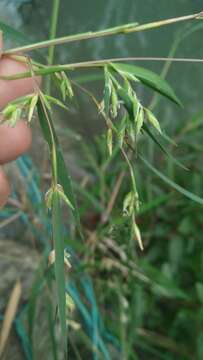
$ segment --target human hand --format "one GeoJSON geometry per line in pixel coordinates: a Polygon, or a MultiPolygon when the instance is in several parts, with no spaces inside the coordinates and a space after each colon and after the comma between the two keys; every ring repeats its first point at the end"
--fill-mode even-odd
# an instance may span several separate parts
{"type": "MultiPolygon", "coordinates": [[[[28,150],[31,144],[31,131],[25,121],[21,120],[17,122],[15,127],[13,128],[5,124],[0,124],[0,166],[6,163],[16,159],[20,155],[28,150]]],[[[25,79],[6,81],[0,79],[0,111],[11,101],[21,96],[23,96],[33,92],[34,90],[34,81],[30,78],[25,79]]],[[[18,73],[26,71],[26,65],[7,57],[1,56],[3,45],[2,34],[0,31],[0,76],[12,75],[18,73]]],[[[0,168],[0,208],[6,203],[10,193],[10,186],[6,176],[2,168],[0,168]]],[[[41,81],[37,78],[38,82],[41,81]]]]}

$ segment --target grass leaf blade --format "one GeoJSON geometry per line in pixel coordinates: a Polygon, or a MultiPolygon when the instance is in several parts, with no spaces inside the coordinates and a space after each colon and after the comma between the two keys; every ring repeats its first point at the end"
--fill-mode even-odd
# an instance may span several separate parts
{"type": "Polygon", "coordinates": [[[63,236],[62,229],[63,228],[61,219],[62,219],[61,209],[60,202],[60,197],[57,191],[53,193],[52,204],[53,202],[52,215],[52,223],[53,237],[55,253],[55,269],[56,283],[58,299],[59,315],[61,327],[62,336],[63,340],[63,344],[66,348],[66,340],[67,336],[66,331],[66,306],[65,287],[65,283],[64,260],[64,246],[65,248],[63,236]]]}
{"type": "MultiPolygon", "coordinates": [[[[67,168],[65,162],[59,142],[54,128],[53,125],[51,118],[50,119],[50,123],[52,128],[52,132],[54,135],[54,139],[56,146],[57,166],[57,170],[59,182],[60,184],[63,188],[65,194],[70,201],[73,206],[74,209],[72,211],[74,218],[80,234],[82,238],[82,233],[79,213],[73,189],[71,178],[67,168]]],[[[48,144],[50,151],[52,151],[52,145],[50,133],[50,130],[47,124],[47,122],[43,111],[43,107],[40,98],[37,106],[38,110],[39,120],[43,135],[48,144]]]]}
{"type": "Polygon", "coordinates": [[[162,78],[162,77],[148,69],[129,64],[115,63],[114,63],[112,68],[134,75],[144,84],[168,98],[175,103],[181,106],[182,106],[181,102],[178,98],[174,91],[168,83],[167,81],[162,78]]]}
{"type": "Polygon", "coordinates": [[[0,22],[0,30],[2,30],[4,34],[4,36],[17,42],[20,42],[22,44],[27,44],[25,43],[30,42],[30,39],[22,33],[11,26],[1,21],[0,22]]]}
{"type": "Polygon", "coordinates": [[[176,183],[158,170],[143,157],[144,156],[139,155],[139,157],[148,168],[156,175],[171,187],[183,195],[191,200],[192,200],[201,205],[203,205],[203,198],[202,198],[195,194],[185,189],[176,183]]]}
{"type": "Polygon", "coordinates": [[[146,124],[143,124],[143,129],[148,135],[156,144],[162,151],[167,156],[171,159],[173,163],[174,163],[185,170],[188,170],[184,165],[171,155],[172,154],[168,152],[162,144],[161,144],[150,130],[146,124]]]}

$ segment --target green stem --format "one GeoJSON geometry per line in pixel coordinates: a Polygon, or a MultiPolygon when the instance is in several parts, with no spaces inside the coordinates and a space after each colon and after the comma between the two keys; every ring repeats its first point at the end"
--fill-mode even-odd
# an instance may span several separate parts
{"type": "MultiPolygon", "coordinates": [[[[60,4],[60,0],[53,0],[53,5],[51,23],[50,36],[50,40],[52,40],[56,37],[57,29],[58,17],[60,4]]],[[[49,66],[53,64],[54,60],[54,56],[55,46],[53,45],[54,46],[50,46],[48,52],[48,59],[47,63],[49,66]]],[[[48,77],[46,83],[46,93],[49,94],[50,94],[51,90],[51,79],[52,78],[48,77]]]]}
{"type": "MultiPolygon", "coordinates": [[[[46,66],[41,64],[33,66],[40,66],[41,67],[33,71],[35,76],[43,76],[58,72],[70,70],[74,70],[80,68],[102,67],[109,64],[113,62],[119,62],[142,61],[164,61],[192,63],[203,63],[203,59],[193,58],[177,58],[157,57],[125,57],[121,58],[112,58],[100,60],[87,61],[75,63],[60,65],[46,66]]],[[[29,71],[20,73],[14,75],[4,76],[0,76],[0,79],[7,80],[15,80],[30,77],[34,75],[29,71]]],[[[22,61],[22,57],[15,56],[18,60],[22,61]]]]}
{"type": "Polygon", "coordinates": [[[187,21],[195,19],[203,19],[203,12],[198,13],[186,16],[178,17],[160,21],[157,21],[141,25],[138,25],[138,23],[126,24],[124,25],[93,32],[91,31],[74,35],[67,36],[59,38],[44,41],[33,44],[15,48],[5,51],[4,54],[7,55],[31,51],[41,48],[46,48],[46,47],[58,45],[71,42],[84,40],[97,38],[106,36],[110,36],[120,34],[127,34],[129,33],[143,31],[175,23],[182,21],[187,21]]]}
{"type": "MultiPolygon", "coordinates": [[[[50,38],[50,40],[53,40],[56,36],[57,29],[58,17],[59,12],[60,0],[53,0],[53,7],[51,23],[50,38]]],[[[55,47],[54,45],[49,48],[48,57],[48,65],[52,65],[53,63],[54,57],[54,53],[55,47]]]]}

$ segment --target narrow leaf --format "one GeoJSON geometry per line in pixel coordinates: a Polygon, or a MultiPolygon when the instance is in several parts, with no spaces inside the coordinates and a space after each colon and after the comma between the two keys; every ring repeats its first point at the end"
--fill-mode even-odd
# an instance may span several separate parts
{"type": "Polygon", "coordinates": [[[184,169],[184,170],[188,170],[184,165],[171,155],[172,154],[168,152],[165,148],[157,139],[147,126],[146,124],[143,124],[143,129],[148,135],[159,147],[163,152],[165,154],[177,165],[184,169]]]}
{"type": "Polygon", "coordinates": [[[201,205],[203,205],[203,198],[200,197],[185,189],[166,176],[158,170],[143,157],[144,156],[139,155],[140,158],[143,162],[151,171],[165,182],[171,187],[175,189],[175,190],[179,192],[186,197],[196,202],[201,205]]]}
{"type": "MultiPolygon", "coordinates": [[[[51,117],[50,118],[50,124],[52,128],[52,132],[54,135],[54,140],[56,145],[57,165],[57,170],[58,178],[60,185],[61,185],[66,196],[69,200],[73,207],[72,212],[81,237],[83,237],[82,234],[80,220],[79,212],[77,206],[70,175],[66,166],[65,162],[59,142],[52,122],[51,117]]],[[[40,97],[37,105],[40,125],[42,130],[43,135],[48,144],[51,153],[52,149],[52,146],[50,130],[45,117],[42,104],[40,99],[40,97]]]]}
{"type": "Polygon", "coordinates": [[[13,40],[19,43],[20,42],[22,44],[30,43],[30,39],[22,33],[11,26],[1,21],[0,22],[0,28],[3,32],[5,37],[13,40]]]}
{"type": "Polygon", "coordinates": [[[140,67],[133,65],[118,63],[114,64],[114,68],[118,71],[123,71],[127,73],[135,75],[140,81],[149,87],[158,92],[164,96],[168,98],[178,105],[182,106],[181,102],[180,101],[176,95],[174,91],[168,83],[168,82],[158,75],[150,70],[140,67]]]}
{"type": "Polygon", "coordinates": [[[123,70],[119,70],[117,66],[115,65],[117,64],[111,63],[111,67],[119,73],[122,77],[127,79],[131,81],[137,82],[141,81],[133,75],[133,74],[128,71],[123,70]]]}
{"type": "Polygon", "coordinates": [[[61,329],[62,336],[63,340],[63,345],[66,346],[66,336],[67,338],[66,331],[66,307],[65,286],[65,282],[64,259],[64,248],[65,248],[62,229],[63,229],[61,209],[60,202],[60,197],[57,191],[54,191],[52,198],[52,221],[53,237],[55,253],[55,271],[58,302],[59,314],[61,329]]]}

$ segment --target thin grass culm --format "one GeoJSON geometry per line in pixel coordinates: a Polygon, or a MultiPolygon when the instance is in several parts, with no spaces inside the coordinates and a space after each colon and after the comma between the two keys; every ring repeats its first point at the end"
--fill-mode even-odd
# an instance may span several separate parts
{"type": "MultiPolygon", "coordinates": [[[[46,79],[45,87],[41,89],[36,85],[34,92],[10,102],[2,111],[3,121],[13,126],[23,117],[27,119],[32,125],[37,115],[43,139],[48,146],[51,171],[51,178],[49,178],[49,189],[46,193],[45,200],[47,211],[50,215],[50,221],[52,232],[52,239],[50,243],[50,248],[54,253],[54,260],[52,264],[54,269],[53,281],[55,285],[57,296],[56,317],[55,326],[60,322],[60,339],[58,347],[62,350],[65,359],[68,359],[69,334],[68,330],[69,320],[73,329],[81,330],[69,315],[69,308],[72,302],[77,304],[78,298],[73,299],[75,288],[66,275],[67,259],[66,255],[67,243],[64,231],[66,218],[63,214],[65,206],[75,230],[75,237],[83,240],[85,245],[83,229],[81,224],[80,213],[74,188],[79,189],[86,196],[84,186],[74,186],[63,153],[56,129],[56,121],[52,108],[56,106],[69,112],[69,105],[76,95],[76,86],[88,96],[105,123],[106,129],[105,137],[107,160],[113,164],[115,154],[120,154],[120,159],[123,165],[124,172],[118,183],[118,190],[106,205],[105,201],[101,204],[95,201],[94,194],[88,195],[91,202],[103,211],[103,219],[100,223],[101,228],[106,223],[111,221],[111,212],[125,174],[129,174],[130,181],[128,190],[123,194],[122,203],[120,207],[126,227],[130,228],[130,238],[129,247],[135,248],[138,255],[145,251],[145,244],[139,224],[140,204],[141,204],[139,188],[137,178],[139,177],[137,163],[144,163],[147,169],[167,184],[171,188],[199,205],[203,206],[203,198],[185,189],[163,174],[154,165],[149,163],[143,154],[144,150],[140,139],[147,138],[174,164],[181,168],[181,171],[186,171],[186,166],[173,156],[163,143],[163,139],[170,142],[153,110],[144,104],[144,100],[138,97],[137,85],[146,87],[171,102],[171,106],[177,106],[182,107],[182,102],[169,83],[161,76],[146,68],[133,64],[133,62],[146,61],[203,62],[203,59],[172,58],[156,57],[134,57],[102,59],[63,64],[54,64],[55,46],[68,44],[72,42],[95,39],[111,36],[133,36],[135,32],[147,31],[181,22],[194,21],[203,21],[203,12],[141,25],[136,22],[102,30],[89,32],[57,38],[57,25],[60,6],[60,0],[54,0],[53,5],[52,23],[49,40],[21,46],[3,51],[2,56],[12,58],[27,65],[28,71],[10,76],[0,76],[1,79],[9,81],[31,77],[35,80],[36,75],[46,79]],[[81,86],[74,77],[78,70],[97,69],[102,80],[103,97],[98,100],[91,91],[81,86]],[[43,48],[48,48],[47,63],[40,63],[30,58],[27,54],[43,48]],[[59,91],[57,96],[53,95],[52,89],[59,91]]],[[[93,359],[110,359],[102,339],[98,334],[98,330],[90,327],[89,336],[96,345],[92,345],[93,359]]],[[[112,244],[106,235],[105,239],[111,251],[124,258],[112,244]]],[[[89,239],[89,246],[93,248],[98,239],[93,237],[89,239]]],[[[82,306],[79,311],[84,314],[89,325],[90,319],[82,306]]],[[[101,184],[101,193],[104,186],[102,175],[98,178],[101,184]]],[[[123,312],[128,306],[122,298],[123,312]]],[[[144,278],[145,284],[152,286],[148,279],[144,278]]],[[[166,201],[167,197],[162,198],[158,202],[166,201]]],[[[90,292],[85,288],[87,299],[90,292]]],[[[125,262],[123,259],[123,272],[125,272],[125,262]]],[[[132,266],[132,272],[136,273],[136,269],[132,266]]],[[[96,317],[96,309],[91,316],[96,317]]],[[[102,326],[98,321],[98,328],[102,326]]],[[[87,344],[89,339],[84,338],[87,344]]]]}

